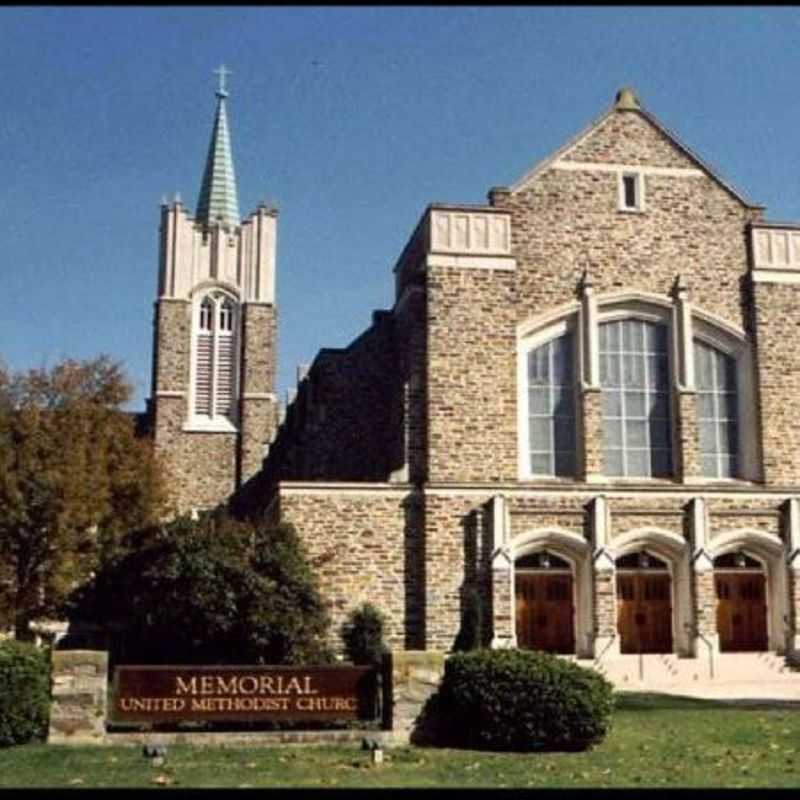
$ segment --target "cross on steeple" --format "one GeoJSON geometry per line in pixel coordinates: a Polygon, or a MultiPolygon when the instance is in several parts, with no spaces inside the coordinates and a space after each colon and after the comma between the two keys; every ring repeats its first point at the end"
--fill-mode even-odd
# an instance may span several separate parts
{"type": "Polygon", "coordinates": [[[224,64],[221,64],[219,68],[213,71],[215,74],[219,75],[219,86],[217,94],[223,95],[227,95],[227,91],[225,85],[225,77],[234,73],[226,68],[224,64]]]}

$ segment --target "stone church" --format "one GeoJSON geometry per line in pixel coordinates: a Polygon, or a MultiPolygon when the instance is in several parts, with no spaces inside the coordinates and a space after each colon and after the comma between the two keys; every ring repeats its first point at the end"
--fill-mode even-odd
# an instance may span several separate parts
{"type": "Polygon", "coordinates": [[[749,201],[643,107],[632,90],[623,88],[600,117],[508,187],[490,188],[486,205],[430,203],[394,265],[395,294],[390,308],[373,312],[371,325],[344,349],[326,348],[302,371],[288,407],[279,410],[275,392],[277,211],[264,206],[240,218],[224,92],[221,87],[196,211],[178,201],[162,206],[150,424],[157,447],[172,468],[176,504],[187,512],[242,497],[273,519],[294,523],[317,570],[336,628],[350,610],[368,600],[386,613],[391,646],[411,650],[450,650],[459,631],[468,594],[479,593],[487,645],[535,648],[592,659],[650,652],[697,659],[708,653],[795,652],[800,600],[800,430],[793,407],[800,399],[800,223],[765,222],[764,207],[749,201]]]}

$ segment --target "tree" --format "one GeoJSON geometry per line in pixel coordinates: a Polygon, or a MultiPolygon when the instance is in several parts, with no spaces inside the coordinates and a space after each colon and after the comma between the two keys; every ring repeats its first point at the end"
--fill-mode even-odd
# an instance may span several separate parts
{"type": "MultiPolygon", "coordinates": [[[[162,526],[134,532],[124,540],[126,552],[98,574],[92,584],[76,598],[74,618],[112,628],[123,628],[124,659],[129,663],[271,663],[319,663],[331,660],[325,640],[328,621],[318,590],[316,579],[305,557],[301,543],[292,526],[234,520],[224,510],[206,514],[195,520],[183,517],[162,526]]],[[[112,656],[118,662],[121,654],[115,646],[112,656]]]]}
{"type": "Polygon", "coordinates": [[[67,359],[52,368],[13,373],[0,366],[0,623],[13,624],[17,639],[31,638],[30,623],[39,617],[57,614],[64,598],[112,554],[124,531],[156,521],[166,508],[162,473],[149,440],[136,437],[133,416],[121,409],[131,395],[131,388],[120,365],[103,356],[84,362],[67,359]]]}

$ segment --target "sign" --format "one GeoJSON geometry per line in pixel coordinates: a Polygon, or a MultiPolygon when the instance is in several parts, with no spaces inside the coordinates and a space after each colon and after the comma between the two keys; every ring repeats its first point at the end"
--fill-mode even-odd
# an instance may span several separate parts
{"type": "Polygon", "coordinates": [[[119,721],[137,721],[141,722],[203,720],[227,721],[330,720],[363,719],[373,716],[376,672],[372,667],[330,665],[306,667],[246,666],[121,666],[116,668],[114,682],[114,717],[119,721]]]}

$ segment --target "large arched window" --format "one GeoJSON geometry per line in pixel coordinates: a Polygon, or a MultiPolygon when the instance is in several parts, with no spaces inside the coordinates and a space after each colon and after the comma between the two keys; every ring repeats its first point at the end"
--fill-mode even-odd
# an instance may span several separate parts
{"type": "Polygon", "coordinates": [[[668,353],[668,329],[666,325],[637,318],[629,318],[601,323],[599,328],[600,381],[603,399],[603,420],[605,473],[610,476],[634,476],[669,477],[672,473],[670,406],[670,377],[668,353]]]}
{"type": "Polygon", "coordinates": [[[699,441],[703,476],[714,478],[732,478],[738,475],[738,414],[736,360],[719,349],[695,338],[694,344],[695,368],[698,408],[699,441]]]}
{"type": "Polygon", "coordinates": [[[574,345],[572,332],[568,332],[529,351],[527,358],[528,418],[530,472],[534,474],[561,476],[575,476],[576,465],[574,345]]]}
{"type": "Polygon", "coordinates": [[[238,309],[234,299],[219,289],[205,295],[196,306],[193,319],[192,416],[195,424],[230,425],[236,423],[236,402],[238,375],[237,342],[238,309]]]}

